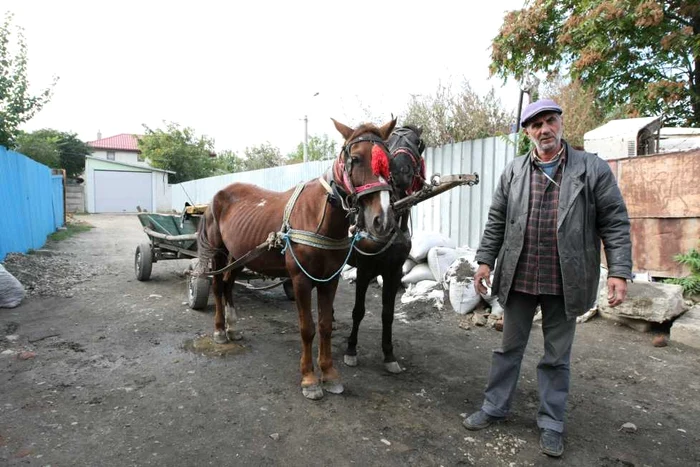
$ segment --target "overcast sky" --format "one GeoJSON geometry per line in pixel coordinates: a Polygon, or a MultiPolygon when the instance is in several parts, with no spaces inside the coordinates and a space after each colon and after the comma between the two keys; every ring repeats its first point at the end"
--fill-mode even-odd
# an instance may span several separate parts
{"type": "Polygon", "coordinates": [[[510,80],[505,86],[499,78],[487,79],[491,40],[497,33],[505,11],[522,8],[523,0],[463,1],[280,1],[230,2],[202,0],[186,2],[142,1],[3,0],[0,10],[14,13],[13,26],[23,26],[28,49],[29,79],[35,93],[50,83],[53,75],[60,77],[51,102],[22,128],[28,131],[45,128],[76,132],[85,142],[96,139],[98,129],[104,137],[122,133],[143,133],[143,123],[152,128],[163,127],[163,121],[176,122],[215,139],[216,150],[243,148],[269,142],[289,154],[304,137],[303,115],[308,115],[309,134],[338,135],[329,117],[354,125],[372,116],[379,124],[404,111],[412,94],[431,94],[441,82],[468,80],[476,91],[484,95],[493,85],[506,108],[514,111],[518,96],[517,84],[510,80]]]}

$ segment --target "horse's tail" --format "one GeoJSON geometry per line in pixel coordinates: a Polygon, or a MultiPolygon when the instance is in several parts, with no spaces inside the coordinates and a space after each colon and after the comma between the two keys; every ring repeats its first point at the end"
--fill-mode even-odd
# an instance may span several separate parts
{"type": "Polygon", "coordinates": [[[211,242],[209,238],[209,233],[208,224],[210,221],[213,228],[218,228],[215,211],[213,201],[206,209],[199,222],[197,234],[197,243],[199,263],[198,267],[205,271],[211,263],[218,250],[211,242]]]}

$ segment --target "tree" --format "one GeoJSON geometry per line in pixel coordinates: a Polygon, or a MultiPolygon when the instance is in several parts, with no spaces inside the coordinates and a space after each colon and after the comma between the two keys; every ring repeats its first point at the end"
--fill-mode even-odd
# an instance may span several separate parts
{"type": "Polygon", "coordinates": [[[211,156],[214,152],[213,140],[205,136],[196,136],[194,130],[187,127],[181,128],[177,123],[165,123],[166,130],[158,129],[154,130],[145,125],[145,135],[139,139],[138,144],[143,157],[149,159],[153,167],[176,172],[169,177],[170,183],[177,183],[206,177],[213,174],[217,163],[211,156]]]}
{"type": "Polygon", "coordinates": [[[60,154],[55,140],[48,139],[35,133],[28,133],[20,132],[15,139],[16,151],[40,163],[52,168],[59,168],[60,162],[60,154]]]}
{"type": "Polygon", "coordinates": [[[19,126],[33,117],[50,99],[52,90],[58,78],[54,78],[52,85],[35,96],[30,94],[27,76],[27,48],[22,28],[18,27],[16,31],[16,41],[14,55],[12,50],[11,35],[12,35],[11,26],[12,15],[8,12],[5,16],[4,21],[0,27],[0,144],[8,148],[14,148],[19,126]]]}
{"type": "Polygon", "coordinates": [[[696,0],[581,0],[577,1],[529,0],[523,9],[507,13],[497,36],[493,39],[491,73],[506,79],[511,76],[520,79],[528,72],[541,71],[550,74],[564,72],[593,92],[607,113],[621,106],[628,116],[661,114],[667,123],[700,127],[700,3],[696,0]]]}
{"type": "Polygon", "coordinates": [[[241,158],[234,152],[230,150],[224,150],[217,154],[216,163],[216,169],[223,174],[230,173],[240,172],[245,170],[245,160],[241,158]]]}
{"type": "Polygon", "coordinates": [[[247,171],[273,167],[283,165],[284,160],[279,149],[279,148],[272,146],[268,141],[258,146],[246,147],[245,151],[244,168],[247,171]]]}
{"type": "Polygon", "coordinates": [[[484,97],[480,97],[471,87],[468,82],[464,80],[459,91],[454,93],[451,86],[439,84],[435,94],[424,96],[412,96],[407,109],[402,115],[403,121],[407,124],[413,124],[424,129],[422,136],[427,146],[437,146],[450,143],[488,137],[510,133],[510,129],[513,122],[513,116],[504,109],[496,97],[493,89],[484,97]]]}
{"type": "MultiPolygon", "coordinates": [[[[337,153],[336,141],[330,139],[327,134],[320,136],[310,136],[308,143],[308,161],[326,160],[335,158],[338,154],[337,153]]],[[[304,146],[300,142],[295,151],[287,156],[287,163],[290,164],[303,162],[304,146]]]]}
{"type": "Polygon", "coordinates": [[[91,153],[90,147],[85,143],[77,138],[77,134],[50,129],[44,129],[29,133],[20,132],[16,139],[17,151],[52,168],[61,168],[66,170],[66,177],[75,178],[84,171],[85,163],[85,156],[91,153]]]}

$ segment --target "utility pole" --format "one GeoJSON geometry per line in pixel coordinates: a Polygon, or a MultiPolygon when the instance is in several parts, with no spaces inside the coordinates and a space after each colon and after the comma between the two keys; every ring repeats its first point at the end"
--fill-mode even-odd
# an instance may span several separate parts
{"type": "Polygon", "coordinates": [[[516,134],[517,132],[515,147],[515,152],[514,157],[518,156],[520,132],[520,122],[523,100],[523,95],[527,93],[529,102],[531,104],[533,95],[537,91],[540,81],[533,72],[527,72],[521,81],[520,86],[520,91],[516,122],[516,134]]]}
{"type": "Polygon", "coordinates": [[[303,161],[304,163],[308,162],[308,117],[306,114],[304,117],[304,135],[303,156],[303,161]]]}

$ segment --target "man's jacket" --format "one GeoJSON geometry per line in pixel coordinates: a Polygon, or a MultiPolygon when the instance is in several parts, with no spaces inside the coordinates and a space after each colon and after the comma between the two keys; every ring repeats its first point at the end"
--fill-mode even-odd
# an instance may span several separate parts
{"type": "MultiPolygon", "coordinates": [[[[604,246],[610,277],[632,278],[630,223],[626,207],[615,178],[607,162],[596,155],[576,150],[567,145],[567,158],[562,176],[557,215],[557,241],[563,285],[566,314],[570,318],[583,314],[594,306],[597,296],[601,258],[601,239],[604,246]]],[[[516,158],[506,166],[494,194],[485,229],[476,257],[477,262],[496,267],[491,292],[497,295],[501,304],[506,304],[514,279],[515,271],[522,251],[528,216],[532,163],[529,155],[516,158]]]]}

